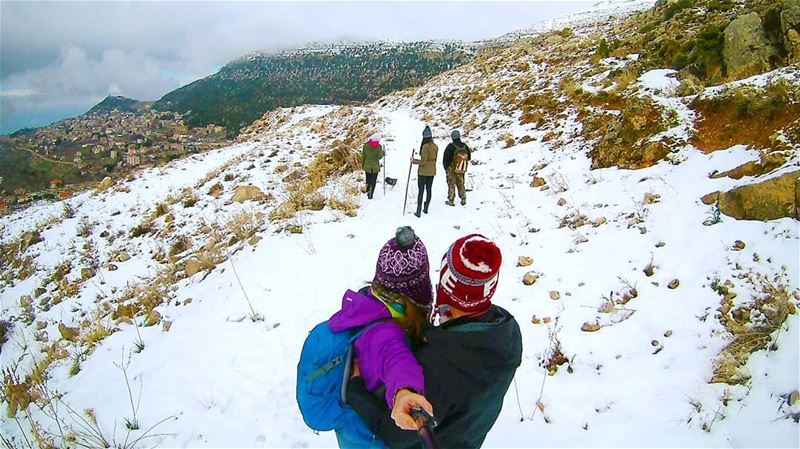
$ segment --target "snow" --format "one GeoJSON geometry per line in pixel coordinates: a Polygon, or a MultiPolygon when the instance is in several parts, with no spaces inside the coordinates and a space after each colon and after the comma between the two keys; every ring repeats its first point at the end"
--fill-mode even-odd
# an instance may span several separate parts
{"type": "MultiPolygon", "coordinates": [[[[424,124],[430,124],[441,156],[449,139],[448,115],[453,104],[441,97],[459,97],[483,77],[467,68],[439,76],[412,96],[396,95],[351,110],[375,119],[386,148],[386,175],[400,180],[395,187],[379,185],[371,201],[361,194],[357,218],[329,209],[300,213],[290,222],[303,226],[303,234],[286,233],[282,222],[266,223],[256,244],[237,243],[226,249],[229,259],[210,271],[179,280],[169,288],[170,300],[156,308],[172,328],[123,324],[86,356],[77,375],[67,373],[78,348],[69,344],[70,358],[55,363],[49,384],[76,411],[92,408],[105,435],[125,438],[124,419],[134,417],[122,367],[126,369],[133,397],[142,396],[136,416],[142,430],[131,432],[134,437],[166,418],[153,432],[164,435],[144,442],[163,447],[335,447],[332,432],[314,433],[304,425],[294,400],[295,368],[306,333],[337,310],[342,293],[371,281],[378,252],[399,226],[411,225],[427,246],[436,280],[439,259],[456,238],[478,232],[495,241],[504,253],[494,302],[510,311],[521,325],[524,359],[506,396],[501,415],[486,439],[485,447],[798,447],[797,424],[783,415],[800,411],[781,398],[800,387],[798,315],[792,315],[774,337],[778,350],[755,352],[745,367],[753,379],[745,386],[712,385],[713,361],[730,339],[715,316],[721,297],[710,288],[713,279],[732,281],[740,304],[759,292],[742,277],[751,270],[782,281],[795,293],[800,285],[800,234],[796,220],[738,221],[725,216],[715,226],[702,225],[714,210],[698,201],[702,195],[750,183],[752,179],[709,178],[708,173],[730,169],[759,158],[758,151],[740,145],[706,155],[687,143],[695,117],[683,98],[674,97],[675,80],[668,69],[644,73],[634,87],[675,114],[678,124],[664,133],[685,142],[669,159],[643,170],[592,169],[586,142],[574,137],[581,126],[573,112],[566,113],[549,129],[521,125],[492,95],[470,112],[487,125],[461,134],[475,150],[467,181],[467,206],[447,207],[444,174],[438,163],[429,215],[415,218],[416,169],[409,170],[409,156],[418,149],[424,124]],[[549,350],[554,336],[571,362],[549,377],[541,364],[549,350]],[[601,313],[600,306],[633,286],[639,294],[614,313],[601,313]],[[503,132],[534,137],[532,141],[506,148],[496,139],[503,132]],[[560,223],[570,214],[585,214],[591,222],[573,229],[560,223]],[[540,275],[537,283],[525,287],[520,280],[530,270],[540,275]],[[534,173],[548,181],[546,190],[529,186],[534,173]],[[565,139],[543,143],[547,131],[560,131],[565,139]],[[587,321],[605,325],[597,332],[580,331],[587,321]],[[516,267],[518,256],[533,257],[532,267],[516,267]],[[409,182],[407,212],[402,214],[407,178],[409,182]],[[747,243],[741,252],[731,248],[737,239],[747,243]],[[657,268],[651,277],[642,271],[650,262],[657,268]],[[652,205],[643,201],[646,194],[659,195],[652,205]],[[140,339],[146,346],[140,353],[131,351],[140,339]],[[262,322],[249,320],[253,311],[263,316],[262,322]],[[675,278],[681,282],[676,290],[666,287],[675,278]],[[534,325],[533,317],[552,321],[534,325]]],[[[268,211],[287,195],[278,166],[309,163],[325,142],[313,123],[336,116],[342,107],[316,105],[276,111],[274,125],[250,141],[137,173],[133,181],[118,180],[108,192],[84,192],[64,202],[41,203],[0,219],[0,241],[7,243],[29,229],[39,229],[44,240],[30,249],[40,270],[31,278],[0,289],[3,317],[21,316],[20,296],[30,294],[64,260],[74,263],[68,279],[74,282],[84,261],[80,248],[90,241],[100,265],[97,276],[82,285],[79,294],[47,310],[35,310],[51,342],[58,338],[58,322],[74,327],[96,310],[98,302],[118,298],[130,284],[149,284],[167,265],[153,259],[178,236],[188,236],[196,249],[210,242],[203,228],[221,224],[240,211],[268,211]],[[173,203],[174,229],[168,233],[164,216],[155,221],[159,234],[132,238],[128,232],[169,195],[178,196],[189,188],[199,197],[193,208],[173,203]],[[275,204],[229,203],[234,186],[250,183],[276,196],[275,204]],[[124,249],[132,258],[111,271],[104,263],[124,249]],[[207,194],[216,182],[225,188],[220,199],[207,194]],[[88,238],[77,235],[82,223],[92,224],[88,238]],[[65,203],[75,210],[74,218],[64,218],[65,203]]],[[[18,321],[10,342],[3,346],[2,369],[17,365],[23,374],[42,356],[32,328],[18,321]]],[[[346,182],[364,182],[356,172],[324,187],[322,192],[342,191],[346,182]]],[[[22,438],[16,421],[3,418],[2,435],[22,438]]],[[[797,155],[771,177],[797,168],[797,155]]],[[[53,432],[56,426],[35,409],[34,416],[53,432]]],[[[531,65],[534,76],[547,67],[531,65]]],[[[787,76],[785,70],[761,77],[787,76]]]]}

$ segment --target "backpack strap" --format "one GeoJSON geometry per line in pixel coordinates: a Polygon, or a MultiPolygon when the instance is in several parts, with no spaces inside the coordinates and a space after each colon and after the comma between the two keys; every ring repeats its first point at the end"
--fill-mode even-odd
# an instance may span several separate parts
{"type": "Polygon", "coordinates": [[[349,374],[349,367],[353,342],[366,331],[375,326],[383,322],[391,320],[390,318],[388,319],[381,319],[364,326],[360,329],[352,336],[350,338],[348,342],[348,350],[347,354],[337,356],[306,376],[304,380],[309,382],[328,373],[342,363],[347,361],[345,372],[349,374]]]}

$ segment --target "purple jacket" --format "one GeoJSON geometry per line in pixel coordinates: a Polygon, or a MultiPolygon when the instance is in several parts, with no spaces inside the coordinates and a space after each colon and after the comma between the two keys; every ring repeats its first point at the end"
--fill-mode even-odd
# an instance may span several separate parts
{"type": "MultiPolygon", "coordinates": [[[[378,323],[357,338],[354,344],[354,357],[357,359],[365,386],[370,392],[374,391],[383,383],[386,387],[385,399],[391,409],[396,391],[401,388],[410,388],[424,395],[424,378],[422,368],[417,361],[407,343],[407,336],[395,320],[378,323]]],[[[391,314],[382,302],[370,296],[347,290],[343,296],[341,310],[333,315],[328,322],[332,331],[337,332],[366,325],[378,320],[391,318],[391,314]]]]}

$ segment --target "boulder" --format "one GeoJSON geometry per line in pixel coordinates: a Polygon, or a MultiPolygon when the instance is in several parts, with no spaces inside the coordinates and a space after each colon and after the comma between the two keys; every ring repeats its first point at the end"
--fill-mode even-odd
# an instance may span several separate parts
{"type": "Polygon", "coordinates": [[[259,188],[255,186],[251,185],[243,185],[236,187],[232,200],[234,202],[256,201],[260,201],[266,199],[266,196],[263,191],[259,188]]]}
{"type": "Polygon", "coordinates": [[[769,70],[770,66],[770,57],[777,56],[777,49],[770,45],[763,27],[762,21],[757,12],[750,12],[735,19],[727,26],[724,32],[723,47],[723,59],[725,67],[729,76],[736,79],[742,78],[769,70]]]}
{"type": "Polygon", "coordinates": [[[728,216],[741,220],[756,220],[765,221],[788,217],[798,219],[798,204],[800,204],[800,170],[785,174],[781,176],[757,183],[741,186],[719,194],[718,203],[720,212],[728,216]]]}

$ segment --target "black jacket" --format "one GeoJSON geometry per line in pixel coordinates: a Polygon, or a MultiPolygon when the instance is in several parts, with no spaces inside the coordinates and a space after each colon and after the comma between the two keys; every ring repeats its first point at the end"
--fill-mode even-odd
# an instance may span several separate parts
{"type": "Polygon", "coordinates": [[[471,160],[471,149],[465,144],[459,140],[460,141],[454,141],[447,145],[443,157],[443,166],[446,172],[449,169],[453,159],[456,146],[463,147],[467,149],[467,161],[471,160]]]}
{"type": "MultiPolygon", "coordinates": [[[[444,448],[479,448],[501,411],[505,394],[521,361],[522,343],[519,327],[512,314],[494,304],[488,313],[481,317],[462,317],[428,330],[426,340],[414,354],[424,369],[426,396],[433,406],[434,414],[440,424],[434,431],[444,448]]],[[[389,446],[393,448],[421,447],[415,431],[404,431],[397,428],[383,399],[375,396],[367,391],[359,377],[348,382],[347,401],[363,419],[367,426],[389,446]]]]}

